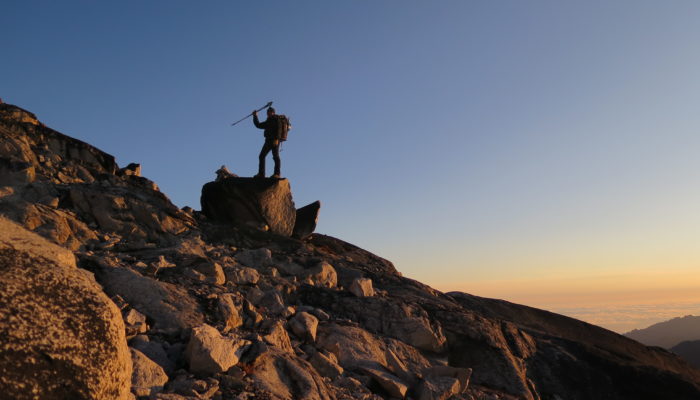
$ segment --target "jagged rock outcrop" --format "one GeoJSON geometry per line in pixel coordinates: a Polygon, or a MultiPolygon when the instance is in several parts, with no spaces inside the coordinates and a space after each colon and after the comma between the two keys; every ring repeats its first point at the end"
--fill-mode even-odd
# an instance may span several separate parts
{"type": "MultiPolygon", "coordinates": [[[[294,221],[304,208],[295,211],[286,180],[245,180],[220,169],[218,182],[205,185],[201,212],[177,208],[133,165],[120,169],[109,154],[43,126],[32,114],[11,105],[0,105],[0,213],[76,254],[80,270],[92,272],[100,284],[128,322],[120,331],[128,336],[138,368],[122,380],[132,383],[132,393],[163,400],[251,398],[290,399],[464,399],[695,399],[700,397],[700,373],[672,353],[642,345],[609,331],[573,319],[519,305],[458,293],[445,294],[402,276],[389,261],[336,238],[314,233],[294,221]],[[227,202],[241,193],[222,189],[230,181],[261,187],[240,199],[244,211],[232,212],[227,202]],[[271,198],[281,207],[264,205],[271,198]]],[[[72,316],[59,314],[39,318],[58,330],[79,335],[87,330],[64,323],[72,316]]],[[[13,369],[17,364],[0,358],[5,376],[34,379],[28,369],[13,369]]],[[[40,286],[44,275],[24,274],[24,287],[40,286]]],[[[14,335],[32,333],[31,327],[20,327],[14,335]]],[[[57,306],[53,297],[42,300],[51,307],[57,306]]],[[[307,222],[318,217],[312,206],[307,222]]],[[[78,319],[90,313],[77,307],[78,319]]]]}
{"type": "Polygon", "coordinates": [[[314,202],[296,210],[295,224],[293,228],[293,236],[296,238],[303,239],[307,237],[315,231],[318,220],[321,204],[319,200],[314,202]]]}
{"type": "Polygon", "coordinates": [[[0,217],[0,320],[0,390],[3,398],[22,399],[55,399],[78,398],[126,399],[130,388],[132,364],[126,342],[124,325],[119,311],[104,293],[88,272],[77,268],[72,253],[51,243],[4,218],[0,217]]]}
{"type": "Polygon", "coordinates": [[[98,239],[97,231],[116,236],[122,244],[134,247],[155,246],[167,246],[177,236],[193,226],[193,218],[173,205],[153,182],[134,173],[126,173],[117,166],[114,157],[88,144],[55,131],[38,122],[33,114],[8,104],[0,104],[0,188],[0,213],[59,244],[74,250],[98,239]]]}
{"type": "Polygon", "coordinates": [[[37,181],[50,181],[58,183],[92,183],[102,174],[115,174],[118,169],[113,156],[103,152],[88,144],[55,131],[38,122],[35,115],[18,107],[7,104],[0,104],[0,128],[3,138],[0,148],[0,178],[0,184],[5,185],[27,184],[37,181]]]}

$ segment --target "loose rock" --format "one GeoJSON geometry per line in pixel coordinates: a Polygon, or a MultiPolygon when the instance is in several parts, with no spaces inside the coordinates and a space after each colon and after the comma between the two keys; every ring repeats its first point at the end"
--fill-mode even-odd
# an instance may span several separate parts
{"type": "Polygon", "coordinates": [[[256,387],[272,394],[271,398],[293,400],[297,399],[314,400],[328,400],[332,398],[322,377],[305,361],[281,350],[270,347],[267,351],[260,355],[252,365],[251,377],[256,387]]]}
{"type": "Polygon", "coordinates": [[[312,285],[333,288],[337,286],[337,280],[338,282],[337,274],[335,270],[332,265],[325,261],[321,261],[316,265],[308,270],[305,271],[303,277],[311,279],[312,285]]]}
{"type": "Polygon", "coordinates": [[[338,363],[336,357],[331,353],[325,354],[319,351],[312,355],[309,361],[319,373],[323,376],[333,379],[343,374],[344,370],[338,363]]]}
{"type": "Polygon", "coordinates": [[[277,315],[286,314],[288,310],[278,291],[273,289],[265,293],[265,294],[259,301],[257,305],[266,309],[270,314],[277,315]]]}
{"type": "Polygon", "coordinates": [[[133,370],[131,382],[132,384],[132,392],[137,396],[150,396],[162,391],[164,386],[168,382],[168,377],[164,370],[160,366],[138,350],[130,348],[133,366],[133,370]]]}
{"type": "Polygon", "coordinates": [[[417,390],[418,395],[417,400],[446,400],[457,394],[461,393],[459,379],[443,376],[441,377],[435,377],[427,378],[421,382],[417,390]]]}
{"type": "Polygon", "coordinates": [[[158,261],[153,262],[149,264],[149,268],[148,272],[152,275],[156,275],[161,269],[171,268],[176,267],[176,264],[169,262],[163,255],[159,256],[158,261]]]}
{"type": "Polygon", "coordinates": [[[314,316],[305,312],[299,312],[289,322],[289,326],[294,334],[301,339],[306,341],[315,342],[318,323],[318,319],[314,316]]]}
{"type": "Polygon", "coordinates": [[[459,368],[448,366],[434,366],[424,370],[423,375],[426,380],[438,381],[441,378],[454,378],[459,382],[458,393],[463,393],[467,391],[472,373],[472,368],[459,368]]]}
{"type": "Polygon", "coordinates": [[[224,332],[227,332],[243,325],[243,320],[240,307],[236,305],[236,297],[232,294],[227,293],[219,296],[218,301],[218,308],[221,318],[225,325],[224,332]]]}
{"type": "Polygon", "coordinates": [[[201,326],[193,329],[192,334],[185,353],[186,358],[189,364],[189,370],[196,374],[205,375],[209,375],[225,371],[237,363],[245,348],[251,342],[235,337],[224,337],[213,327],[205,324],[201,326]]]}
{"type": "Polygon", "coordinates": [[[145,333],[148,329],[146,320],[146,316],[134,309],[130,309],[124,317],[126,328],[128,335],[131,336],[142,333],[145,333]]]}
{"type": "MultiPolygon", "coordinates": [[[[145,335],[139,335],[130,340],[129,345],[134,349],[138,350],[161,367],[168,374],[172,373],[175,369],[175,363],[169,357],[163,346],[160,342],[152,341],[145,335]]],[[[172,346],[170,350],[174,350],[172,346]]]]}
{"type": "Polygon", "coordinates": [[[369,297],[374,296],[374,290],[372,286],[372,280],[368,278],[357,278],[353,280],[349,289],[351,293],[358,297],[369,297]]]}
{"type": "Polygon", "coordinates": [[[235,283],[239,285],[253,285],[257,283],[260,278],[258,271],[252,268],[248,267],[242,267],[238,268],[234,267],[230,267],[225,269],[226,275],[228,280],[235,283]]]}
{"type": "Polygon", "coordinates": [[[408,391],[408,386],[397,377],[387,372],[380,369],[367,367],[361,367],[360,370],[368,375],[393,397],[403,399],[408,391]]]}
{"type": "Polygon", "coordinates": [[[263,336],[263,340],[271,345],[276,346],[290,353],[294,353],[288,333],[284,327],[284,323],[280,321],[275,321],[270,324],[269,331],[267,335],[263,336]]]}
{"type": "Polygon", "coordinates": [[[220,264],[215,262],[213,263],[206,263],[200,264],[194,267],[197,271],[201,273],[206,277],[205,280],[214,284],[223,285],[226,281],[226,277],[223,269],[220,264]]]}
{"type": "Polygon", "coordinates": [[[260,249],[249,250],[245,250],[238,253],[235,257],[236,261],[249,267],[257,269],[261,269],[271,264],[272,262],[272,258],[271,251],[266,248],[258,248],[260,249]]]}

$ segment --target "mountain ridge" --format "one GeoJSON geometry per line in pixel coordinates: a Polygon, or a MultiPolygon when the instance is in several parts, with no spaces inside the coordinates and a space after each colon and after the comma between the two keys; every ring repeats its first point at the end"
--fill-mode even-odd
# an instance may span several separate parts
{"type": "Polygon", "coordinates": [[[685,341],[700,340],[700,316],[686,315],[687,316],[673,318],[669,320],[653,324],[646,328],[633,330],[625,333],[623,335],[650,346],[657,346],[669,349],[685,341]]]}

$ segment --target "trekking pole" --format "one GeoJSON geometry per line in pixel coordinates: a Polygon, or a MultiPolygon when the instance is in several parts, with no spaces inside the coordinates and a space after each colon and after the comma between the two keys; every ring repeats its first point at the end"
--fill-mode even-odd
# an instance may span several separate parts
{"type": "MultiPolygon", "coordinates": [[[[231,124],[231,126],[233,126],[242,121],[253,115],[253,113],[251,113],[243,118],[231,124]]],[[[271,101],[264,106],[255,111],[258,112],[264,109],[271,107],[271,105],[274,103],[271,101]]]]}

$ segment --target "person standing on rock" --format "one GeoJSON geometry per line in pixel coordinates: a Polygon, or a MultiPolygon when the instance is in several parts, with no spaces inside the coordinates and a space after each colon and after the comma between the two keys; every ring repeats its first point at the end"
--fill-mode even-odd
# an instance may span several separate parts
{"type": "Polygon", "coordinates": [[[272,151],[274,163],[274,173],[271,178],[281,178],[281,160],[279,154],[280,142],[279,131],[280,133],[279,124],[283,122],[275,115],[275,109],[270,106],[267,110],[267,118],[265,122],[260,122],[257,115],[257,111],[253,111],[253,122],[256,127],[260,129],[264,129],[264,133],[265,141],[263,146],[259,155],[259,170],[255,178],[265,178],[265,160],[268,153],[272,151]]]}

